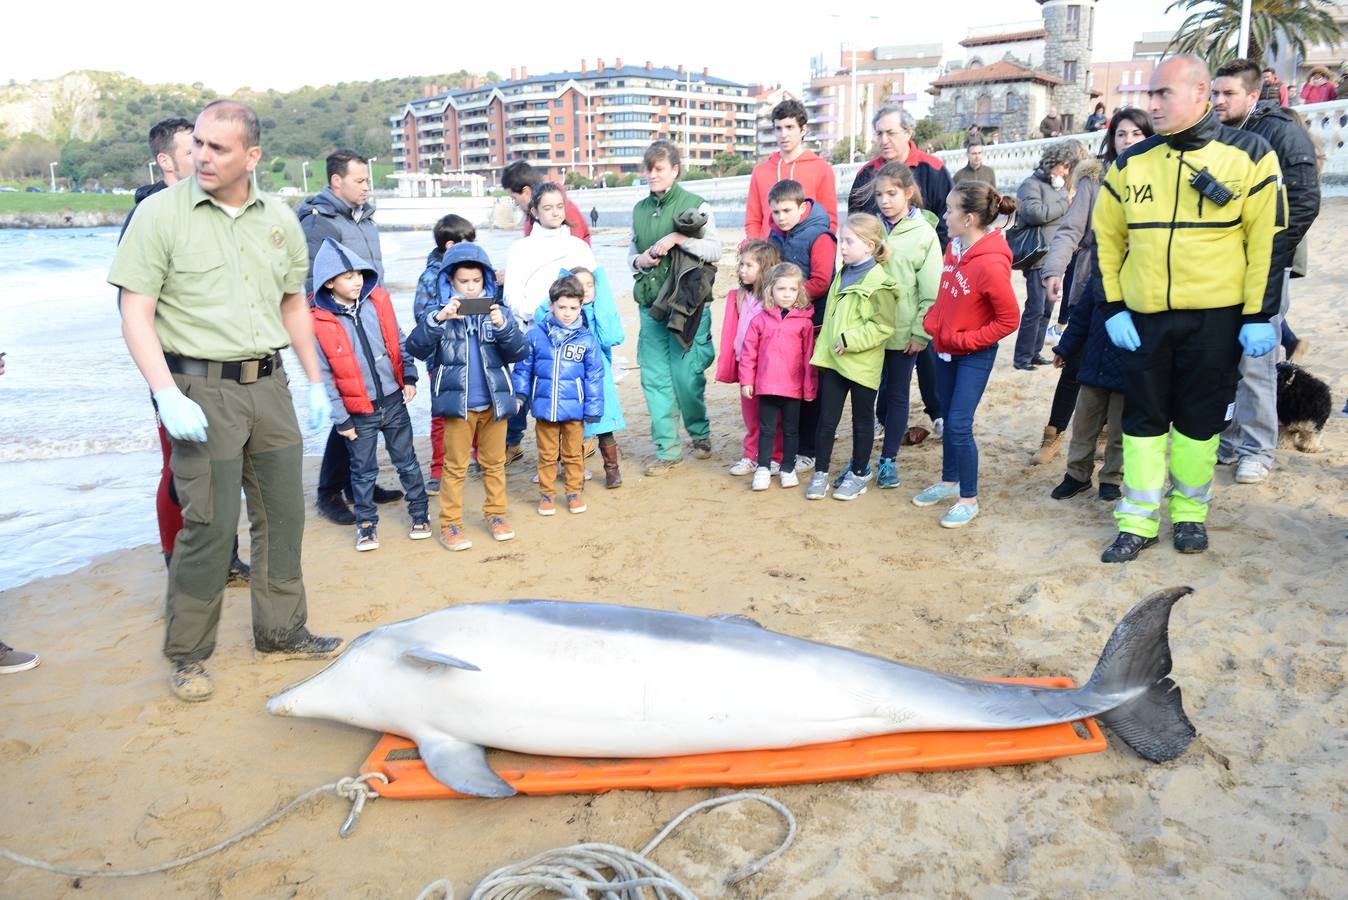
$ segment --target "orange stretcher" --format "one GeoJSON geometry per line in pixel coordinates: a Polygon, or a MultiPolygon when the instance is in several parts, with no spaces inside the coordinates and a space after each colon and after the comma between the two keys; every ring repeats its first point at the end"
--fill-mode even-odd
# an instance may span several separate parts
{"type": "MultiPolygon", "coordinates": [[[[614,790],[648,790],[675,791],[693,788],[766,786],[856,779],[902,771],[934,771],[1029,763],[1106,750],[1107,741],[1093,718],[1075,722],[1008,731],[895,733],[839,742],[773,750],[724,752],[674,757],[609,759],[535,756],[493,750],[488,753],[492,768],[521,794],[532,795],[601,793],[614,790]]],[[[464,797],[433,778],[420,758],[415,743],[397,735],[384,734],[362,765],[360,774],[381,773],[389,779],[387,784],[375,780],[368,784],[381,796],[402,799],[426,799],[464,797]]],[[[992,681],[1071,688],[1074,680],[1066,677],[987,679],[992,681]]]]}

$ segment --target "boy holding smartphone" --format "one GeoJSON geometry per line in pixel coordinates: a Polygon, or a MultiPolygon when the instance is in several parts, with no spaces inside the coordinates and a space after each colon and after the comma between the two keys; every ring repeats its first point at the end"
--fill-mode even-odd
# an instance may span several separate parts
{"type": "Polygon", "coordinates": [[[511,316],[504,315],[499,304],[494,271],[488,255],[474,242],[462,242],[446,249],[437,283],[436,301],[429,305],[404,344],[409,355],[426,361],[436,373],[431,385],[432,413],[445,418],[444,443],[445,458],[440,497],[440,541],[447,549],[460,552],[473,546],[463,529],[463,491],[471,449],[476,438],[485,496],[483,511],[490,534],[497,541],[511,540],[515,534],[506,520],[505,445],[507,421],[520,407],[513,391],[508,365],[523,360],[529,349],[528,341],[511,316]]]}

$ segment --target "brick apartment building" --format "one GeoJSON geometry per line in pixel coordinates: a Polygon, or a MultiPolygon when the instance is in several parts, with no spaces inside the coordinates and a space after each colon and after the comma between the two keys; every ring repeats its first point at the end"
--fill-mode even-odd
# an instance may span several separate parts
{"type": "Polygon", "coordinates": [[[600,59],[592,70],[583,59],[578,70],[530,77],[526,69],[511,70],[509,80],[492,84],[471,83],[463,88],[443,90],[433,86],[389,118],[396,169],[402,172],[461,171],[485,175],[493,182],[502,167],[516,160],[526,160],[556,181],[572,170],[591,178],[603,173],[628,173],[640,170],[642,154],[652,141],[662,138],[675,142],[685,154],[685,165],[709,166],[718,152],[730,151],[750,160],[755,158],[756,103],[749,86],[686,69],[627,65],[619,58],[610,66],[600,59]]]}

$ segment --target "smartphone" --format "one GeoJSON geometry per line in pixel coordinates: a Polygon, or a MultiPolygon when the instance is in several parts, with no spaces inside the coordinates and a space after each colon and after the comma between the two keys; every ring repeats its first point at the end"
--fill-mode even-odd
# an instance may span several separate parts
{"type": "Polygon", "coordinates": [[[484,315],[489,313],[491,306],[497,302],[493,297],[481,297],[479,298],[461,298],[459,308],[457,312],[459,316],[478,315],[484,315]]]}

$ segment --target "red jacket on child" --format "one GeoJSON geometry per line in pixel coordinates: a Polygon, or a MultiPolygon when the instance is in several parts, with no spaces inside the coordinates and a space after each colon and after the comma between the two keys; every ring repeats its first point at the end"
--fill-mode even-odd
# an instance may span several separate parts
{"type": "MultiPolygon", "coordinates": [[[[740,295],[747,293],[741,288],[736,288],[727,294],[718,354],[716,358],[715,381],[725,383],[737,383],[738,375],[738,356],[734,347],[735,338],[738,332],[740,313],[740,295]]],[[[761,314],[762,306],[755,301],[750,307],[748,314],[752,316],[761,314]]]]}
{"type": "Polygon", "coordinates": [[[812,305],[801,309],[793,309],[783,318],[778,308],[768,309],[754,318],[749,326],[739,362],[739,382],[743,385],[753,385],[755,397],[766,395],[813,400],[817,393],[817,370],[809,363],[814,351],[815,336],[812,305]]]}
{"type": "Polygon", "coordinates": [[[1012,253],[1000,229],[993,229],[965,251],[962,257],[955,256],[956,242],[952,240],[945,254],[943,272],[936,301],[923,320],[924,330],[932,336],[931,345],[936,353],[965,355],[990,347],[1019,327],[1020,309],[1011,282],[1012,253]]]}

